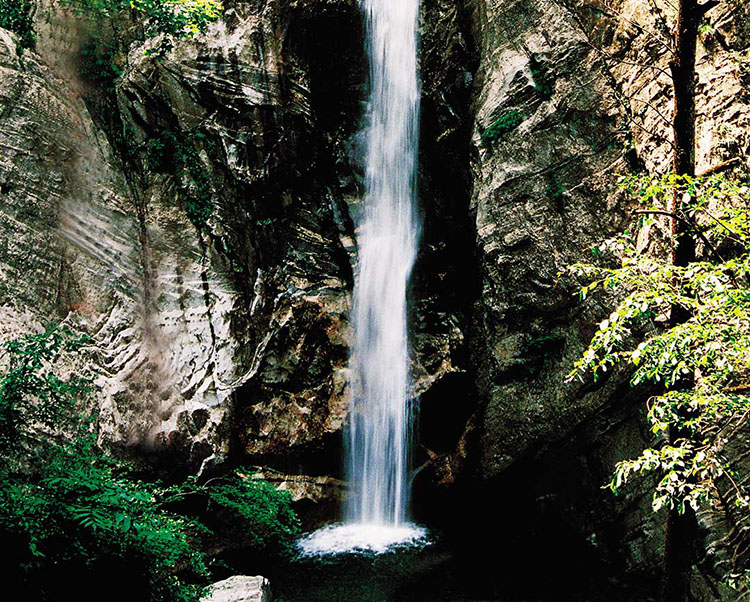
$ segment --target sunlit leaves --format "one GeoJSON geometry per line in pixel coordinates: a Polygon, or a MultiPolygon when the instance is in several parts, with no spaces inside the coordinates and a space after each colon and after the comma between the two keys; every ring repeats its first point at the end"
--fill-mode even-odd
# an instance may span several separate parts
{"type": "Polygon", "coordinates": [[[131,10],[135,17],[142,19],[147,34],[151,36],[162,34],[172,35],[179,38],[191,36],[205,31],[208,25],[220,18],[223,8],[221,1],[217,0],[64,0],[66,4],[73,6],[82,14],[112,19],[131,10]]]}
{"type": "MultiPolygon", "coordinates": [[[[661,475],[653,497],[654,509],[696,507],[708,497],[718,476],[729,475],[720,452],[728,431],[745,422],[750,410],[750,187],[715,175],[704,179],[670,175],[661,178],[625,177],[621,184],[645,207],[639,210],[641,225],[663,216],[679,218],[695,238],[703,259],[685,267],[673,266],[669,258],[639,249],[630,231],[598,245],[595,257],[616,266],[579,264],[568,267],[569,274],[584,282],[580,295],[582,300],[604,288],[620,299],[613,311],[602,319],[587,348],[567,377],[584,379],[590,373],[596,380],[618,363],[630,366],[632,384],[657,383],[664,392],[649,401],[648,420],[660,446],[645,450],[639,458],[622,462],[617,467],[609,487],[616,492],[636,475],[651,473],[661,475]],[[676,444],[666,445],[664,434],[673,427],[689,435],[676,444]],[[688,318],[675,325],[670,320],[671,312],[681,309],[688,318]],[[683,200],[674,207],[671,201],[676,197],[683,200]]],[[[747,504],[748,497],[738,479],[731,479],[739,504],[747,504]]]]}
{"type": "Polygon", "coordinates": [[[89,379],[75,374],[62,379],[53,368],[59,357],[80,349],[89,343],[88,337],[75,335],[65,327],[53,326],[41,333],[25,335],[17,339],[7,341],[0,346],[0,354],[7,364],[7,370],[0,378],[0,450],[7,454],[11,448],[36,437],[40,431],[49,432],[58,428],[75,400],[90,392],[92,387],[89,379]]]}

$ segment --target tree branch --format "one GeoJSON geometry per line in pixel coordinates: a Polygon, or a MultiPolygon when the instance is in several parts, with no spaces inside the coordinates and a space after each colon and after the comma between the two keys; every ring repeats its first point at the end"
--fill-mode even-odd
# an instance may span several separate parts
{"type": "Polygon", "coordinates": [[[743,385],[732,386],[734,387],[729,387],[724,389],[725,392],[730,392],[734,393],[744,391],[750,391],[750,384],[741,384],[743,385]]]}
{"type": "MultiPolygon", "coordinates": [[[[701,231],[696,226],[694,223],[673,212],[661,210],[636,210],[635,214],[645,215],[649,214],[658,215],[662,215],[670,217],[680,222],[698,235],[706,246],[717,259],[723,263],[724,259],[701,231]]],[[[733,283],[735,279],[732,277],[733,283]]]]}
{"type": "Polygon", "coordinates": [[[639,102],[645,105],[654,111],[658,117],[662,119],[667,125],[671,125],[671,120],[666,117],[661,111],[650,102],[642,99],[635,96],[628,96],[624,94],[622,95],[629,99],[627,100],[639,102]]]}
{"type": "Polygon", "coordinates": [[[718,173],[726,170],[740,163],[740,157],[735,157],[733,158],[708,168],[695,176],[700,178],[704,177],[718,173]]]}
{"type": "Polygon", "coordinates": [[[612,18],[621,20],[633,26],[640,32],[652,38],[666,49],[670,54],[674,55],[674,49],[669,42],[661,38],[661,37],[638,23],[619,14],[619,10],[609,6],[602,0],[597,0],[598,5],[604,14],[612,18]]]}
{"type": "Polygon", "coordinates": [[[651,69],[671,79],[672,77],[671,73],[665,69],[657,65],[653,65],[631,61],[619,58],[599,47],[593,44],[589,41],[585,39],[584,43],[608,59],[626,65],[639,67],[643,69],[651,69]]]}

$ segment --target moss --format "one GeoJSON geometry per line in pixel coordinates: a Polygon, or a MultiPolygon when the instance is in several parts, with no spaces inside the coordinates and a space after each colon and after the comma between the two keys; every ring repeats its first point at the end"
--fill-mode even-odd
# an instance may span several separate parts
{"type": "Polygon", "coordinates": [[[542,99],[547,100],[551,98],[554,93],[554,78],[545,64],[538,59],[536,55],[532,55],[529,60],[529,66],[533,82],[533,87],[535,91],[542,99]]]}
{"type": "Polygon", "coordinates": [[[481,139],[486,142],[493,142],[503,135],[517,128],[524,120],[524,118],[520,111],[512,110],[504,113],[493,122],[481,135],[481,139]]]}
{"type": "Polygon", "coordinates": [[[567,343],[567,339],[564,335],[557,333],[549,333],[530,340],[526,347],[525,354],[527,356],[535,356],[555,352],[565,347],[567,343]]]}
{"type": "Polygon", "coordinates": [[[564,205],[565,189],[553,173],[548,178],[545,190],[546,195],[553,203],[556,208],[562,212],[564,205]]]}

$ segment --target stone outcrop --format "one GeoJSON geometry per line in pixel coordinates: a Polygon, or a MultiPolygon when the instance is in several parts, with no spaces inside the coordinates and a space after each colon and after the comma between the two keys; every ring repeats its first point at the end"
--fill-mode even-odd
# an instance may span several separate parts
{"type": "MultiPolygon", "coordinates": [[[[26,330],[27,315],[38,321],[66,319],[94,336],[94,367],[101,393],[102,438],[126,451],[139,449],[164,465],[211,471],[231,457],[294,474],[339,475],[340,435],[347,409],[348,309],[355,255],[353,227],[362,185],[360,131],[365,81],[361,15],[355,2],[227,2],[225,19],[197,38],[165,46],[162,40],[130,43],[131,27],[123,22],[115,39],[51,1],[43,1],[37,11],[38,48],[18,56],[10,36],[3,32],[4,148],[3,157],[4,275],[0,301],[16,319],[8,337],[26,330]],[[122,72],[115,86],[101,68],[110,61],[122,72]],[[335,37],[319,35],[326,28],[343,32],[335,37]]],[[[453,357],[463,337],[433,290],[430,305],[419,309],[417,388],[421,393],[455,370],[453,357]]],[[[439,237],[432,237],[444,257],[451,252],[439,237]]]]}
{"type": "MultiPolygon", "coordinates": [[[[516,560],[525,545],[529,551],[519,570],[546,547],[551,563],[559,564],[564,552],[548,544],[554,533],[563,533],[568,544],[578,546],[575,558],[588,560],[560,571],[582,582],[593,572],[636,575],[653,585],[658,578],[663,522],[650,514],[647,488],[635,487],[621,500],[601,490],[617,460],[632,457],[650,437],[639,417],[643,395],[634,394],[618,374],[598,383],[566,382],[565,377],[607,309],[607,304],[578,304],[573,289],[558,274],[566,265],[585,258],[586,249],[623,226],[628,209],[616,187],[617,175],[644,167],[659,171],[669,164],[668,123],[672,102],[667,78],[662,77],[668,58],[658,38],[666,34],[649,3],[625,0],[607,4],[561,0],[510,1],[488,0],[474,4],[472,16],[479,58],[474,95],[475,130],[473,139],[471,212],[474,218],[481,287],[473,312],[470,342],[480,409],[470,427],[475,434],[471,470],[480,487],[468,490],[485,510],[479,516],[527,515],[518,533],[502,519],[496,523],[496,537],[506,539],[516,560]],[[533,521],[547,526],[537,531],[525,528],[533,521]]],[[[748,9],[740,3],[730,2],[715,10],[701,39],[698,92],[698,171],[733,156],[741,158],[741,172],[747,169],[748,102],[746,73],[747,35],[741,14],[748,9]]],[[[710,561],[697,570],[693,587],[707,600],[718,595],[710,561]]]]}
{"type": "Polygon", "coordinates": [[[213,584],[208,589],[207,593],[203,599],[203,602],[271,602],[272,599],[269,581],[265,578],[260,576],[250,577],[237,575],[213,584]]]}
{"type": "MultiPolygon", "coordinates": [[[[193,255],[204,267],[191,278],[199,298],[210,300],[214,294],[213,276],[222,282],[232,299],[221,314],[226,327],[207,334],[207,348],[226,347],[228,362],[212,361],[208,356],[175,365],[181,382],[193,384],[189,395],[205,400],[196,366],[209,372],[219,368],[222,394],[214,401],[233,416],[214,446],[237,446],[235,451],[262,463],[283,464],[296,450],[320,447],[327,436],[340,430],[345,412],[344,388],[347,353],[346,320],[350,269],[336,218],[339,185],[333,154],[318,123],[310,92],[310,70],[294,52],[305,36],[298,12],[281,13],[274,3],[264,7],[244,3],[228,11],[226,23],[216,24],[203,38],[173,47],[160,61],[151,60],[140,45],[130,49],[127,69],[116,91],[124,127],[132,134],[128,146],[157,146],[162,154],[171,152],[157,141],[178,145],[179,160],[193,165],[166,166],[163,174],[149,174],[136,183],[155,233],[170,232],[174,244],[192,240],[193,255]],[[207,213],[204,223],[190,224],[188,204],[203,203],[198,209],[207,213]]],[[[183,397],[167,400],[169,418],[157,427],[167,439],[180,437],[193,446],[195,422],[183,397]]],[[[169,292],[170,283],[180,283],[180,269],[156,259],[166,273],[153,272],[163,290],[154,293],[155,312],[160,315],[181,298],[179,291],[169,292]]],[[[206,322],[196,317],[196,326],[206,322]]]]}

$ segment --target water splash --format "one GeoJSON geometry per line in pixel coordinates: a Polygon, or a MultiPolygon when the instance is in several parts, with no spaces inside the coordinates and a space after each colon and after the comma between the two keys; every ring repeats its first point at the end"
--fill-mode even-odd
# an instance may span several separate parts
{"type": "Polygon", "coordinates": [[[302,557],[311,557],[353,553],[364,553],[381,554],[391,551],[406,549],[420,548],[429,545],[430,541],[426,529],[415,525],[405,524],[396,527],[392,526],[359,524],[339,524],[325,527],[306,536],[298,542],[298,548],[302,557]]]}

